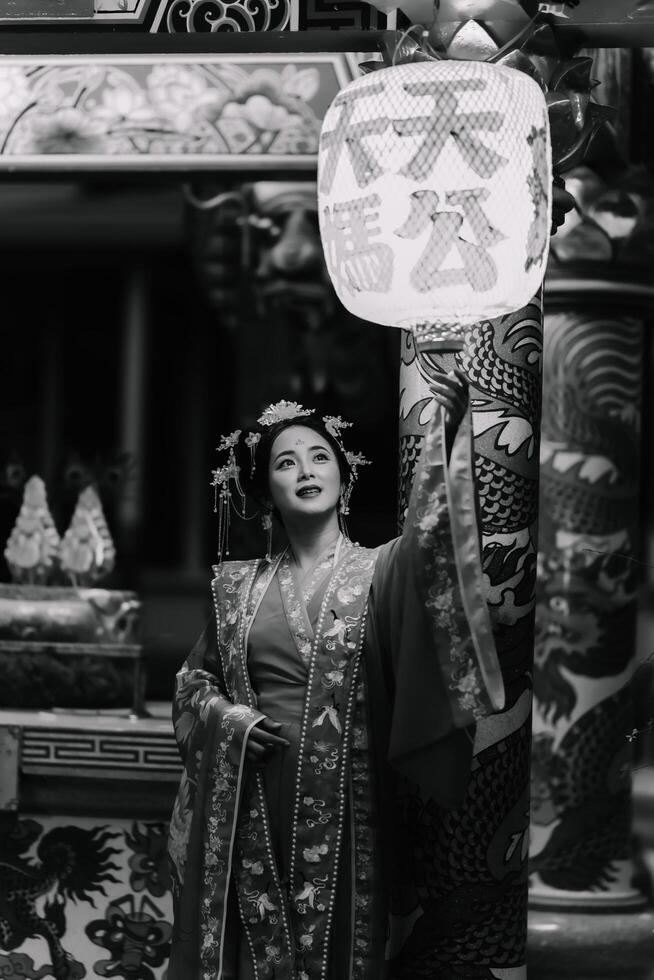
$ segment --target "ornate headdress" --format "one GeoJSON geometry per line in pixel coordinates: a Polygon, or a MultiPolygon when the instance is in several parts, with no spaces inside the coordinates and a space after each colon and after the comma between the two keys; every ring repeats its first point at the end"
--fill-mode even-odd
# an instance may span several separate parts
{"type": "MultiPolygon", "coordinates": [[[[222,562],[224,556],[229,556],[229,528],[232,509],[241,519],[248,520],[260,516],[268,537],[267,557],[270,561],[270,544],[272,529],[271,513],[258,511],[250,516],[246,515],[246,495],[240,480],[240,468],[236,457],[237,447],[241,444],[242,429],[222,436],[215,451],[227,454],[226,462],[213,471],[211,485],[214,489],[214,512],[218,514],[218,562],[222,562]],[[240,501],[240,508],[234,501],[234,490],[240,501]]],[[[345,518],[349,512],[349,503],[359,467],[371,463],[363,454],[346,450],[341,434],[343,429],[351,427],[352,423],[345,421],[339,416],[325,416],[322,420],[326,430],[337,443],[347,463],[350,473],[347,485],[342,489],[339,507],[339,522],[342,532],[347,536],[345,518]]],[[[298,403],[283,399],[268,406],[257,420],[259,427],[271,427],[278,423],[314,415],[314,409],[306,409],[298,403]]],[[[256,449],[261,439],[261,432],[248,432],[243,438],[243,443],[250,451],[250,478],[256,469],[256,449]]]]}
{"type": "Polygon", "coordinates": [[[314,409],[304,409],[298,402],[290,402],[283,399],[267,407],[257,421],[259,425],[268,427],[280,422],[308,416],[314,414],[314,409]]]}

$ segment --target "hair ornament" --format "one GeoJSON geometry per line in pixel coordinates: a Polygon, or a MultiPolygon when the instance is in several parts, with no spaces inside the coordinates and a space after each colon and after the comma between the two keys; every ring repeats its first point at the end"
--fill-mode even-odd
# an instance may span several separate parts
{"type": "Polygon", "coordinates": [[[305,409],[298,403],[282,399],[279,402],[269,405],[258,419],[258,424],[262,426],[271,426],[279,422],[301,417],[305,417],[314,414],[314,409],[305,409]]]}
{"type": "Polygon", "coordinates": [[[229,542],[230,510],[233,505],[231,485],[233,483],[241,501],[241,513],[235,508],[240,517],[245,518],[245,495],[240,482],[240,469],[236,460],[235,449],[239,442],[242,430],[236,430],[228,435],[222,436],[216,451],[228,453],[227,463],[212,471],[212,480],[211,485],[214,489],[214,513],[218,513],[219,526],[218,531],[218,562],[222,562],[223,554],[229,555],[229,542]]]}
{"type": "Polygon", "coordinates": [[[261,439],[261,433],[253,432],[249,432],[245,437],[244,441],[246,446],[250,452],[250,478],[252,478],[256,469],[256,448],[261,439]]]}
{"type": "MultiPolygon", "coordinates": [[[[223,466],[211,471],[213,479],[211,484],[214,488],[216,497],[219,487],[226,487],[230,479],[234,479],[238,475],[233,464],[229,462],[223,466]]],[[[217,502],[215,498],[214,503],[214,512],[216,512],[216,506],[217,502]]]]}
{"type": "Polygon", "coordinates": [[[362,453],[354,453],[349,451],[345,451],[344,455],[351,469],[356,469],[356,467],[363,465],[370,465],[371,461],[365,457],[362,453]]]}
{"type": "Polygon", "coordinates": [[[269,565],[272,561],[272,536],[273,530],[272,511],[265,511],[261,517],[261,524],[266,536],[266,560],[269,565]]]}
{"type": "Polygon", "coordinates": [[[347,455],[342,439],[341,430],[352,426],[351,422],[344,421],[340,416],[327,416],[323,418],[323,423],[327,431],[336,441],[345,455],[347,455]]]}
{"type": "Polygon", "coordinates": [[[238,429],[229,434],[221,436],[219,444],[215,451],[233,450],[237,445],[241,435],[242,430],[238,429]]]}
{"type": "Polygon", "coordinates": [[[341,495],[340,505],[341,515],[346,516],[349,512],[349,505],[350,499],[358,474],[358,466],[370,465],[371,461],[366,458],[362,453],[355,453],[344,450],[344,455],[350,469],[350,476],[348,482],[341,495]]]}

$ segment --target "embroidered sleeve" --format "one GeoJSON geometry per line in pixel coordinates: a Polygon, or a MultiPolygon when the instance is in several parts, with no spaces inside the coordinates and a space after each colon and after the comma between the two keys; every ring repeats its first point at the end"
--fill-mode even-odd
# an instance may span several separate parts
{"type": "Polygon", "coordinates": [[[455,436],[447,470],[444,465],[444,430],[439,415],[428,430],[414,480],[413,489],[402,536],[381,548],[371,591],[370,636],[389,698],[390,722],[388,757],[393,767],[443,805],[452,806],[465,790],[471,758],[471,728],[479,718],[503,708],[504,689],[483,589],[481,560],[474,499],[472,460],[471,418],[468,412],[455,436]]]}
{"type": "Polygon", "coordinates": [[[445,464],[445,435],[442,413],[438,411],[428,430],[416,473],[400,548],[411,566],[419,597],[429,621],[435,649],[449,695],[454,727],[461,727],[504,707],[504,688],[483,587],[480,541],[477,519],[472,450],[472,422],[469,408],[452,443],[449,465],[445,464]]]}
{"type": "Polygon", "coordinates": [[[175,696],[173,702],[173,721],[176,739],[182,759],[186,765],[194,754],[202,749],[207,739],[207,728],[213,715],[219,721],[227,714],[237,724],[237,732],[230,753],[235,763],[240,755],[242,736],[252,723],[261,719],[263,715],[244,704],[235,704],[233,698],[229,696],[217,647],[217,628],[214,615],[176,676],[175,696]]]}
{"type": "Polygon", "coordinates": [[[236,789],[247,739],[251,728],[263,717],[261,713],[243,704],[234,703],[227,690],[218,647],[218,633],[216,621],[213,615],[189,656],[178,672],[173,703],[173,722],[176,739],[184,767],[170,823],[168,849],[171,860],[175,887],[181,889],[184,879],[194,813],[205,806],[205,793],[208,785],[225,800],[236,798],[236,789]]]}
{"type": "Polygon", "coordinates": [[[175,733],[184,767],[170,822],[168,845],[175,912],[169,975],[176,978],[197,977],[209,978],[222,975],[222,946],[220,939],[226,919],[227,885],[231,871],[233,844],[239,805],[246,778],[245,750],[251,729],[264,716],[237,698],[238,685],[225,644],[227,636],[236,636],[247,591],[237,569],[221,567],[214,584],[215,614],[177,675],[173,711],[175,733]],[[218,601],[217,582],[227,585],[225,603],[218,601]]]}

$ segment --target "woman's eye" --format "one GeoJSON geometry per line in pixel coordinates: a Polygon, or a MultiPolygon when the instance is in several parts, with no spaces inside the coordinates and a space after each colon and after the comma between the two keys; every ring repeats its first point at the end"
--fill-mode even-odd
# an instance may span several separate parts
{"type": "Polygon", "coordinates": [[[317,461],[327,461],[329,458],[328,454],[324,452],[320,452],[315,455],[314,459],[317,461]]]}
{"type": "Polygon", "coordinates": [[[288,459],[284,459],[279,463],[277,468],[280,469],[284,469],[288,468],[288,466],[292,465],[292,460],[288,459]]]}

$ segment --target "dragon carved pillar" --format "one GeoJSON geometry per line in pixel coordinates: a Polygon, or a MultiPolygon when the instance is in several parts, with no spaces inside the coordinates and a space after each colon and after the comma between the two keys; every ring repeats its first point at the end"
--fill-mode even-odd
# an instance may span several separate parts
{"type": "Polygon", "coordinates": [[[412,916],[430,915],[434,923],[429,949],[423,949],[410,937],[405,947],[409,977],[474,977],[480,980],[524,980],[526,975],[528,811],[531,728],[531,657],[533,644],[538,502],[538,451],[540,418],[542,323],[540,299],[520,311],[496,320],[481,321],[466,331],[463,350],[455,354],[425,354],[417,349],[411,334],[404,334],[400,387],[400,518],[404,512],[430,406],[426,378],[440,369],[462,368],[468,376],[473,417],[475,465],[482,527],[482,557],[488,600],[505,681],[506,705],[504,712],[479,722],[473,764],[466,801],[459,809],[443,814],[428,805],[407,806],[418,863],[422,865],[422,884],[412,916]]]}
{"type": "Polygon", "coordinates": [[[534,682],[530,882],[530,937],[533,941],[534,980],[554,976],[579,980],[578,960],[585,961],[584,979],[614,966],[615,974],[648,979],[654,957],[654,915],[644,909],[647,900],[638,888],[632,837],[631,773],[636,725],[634,704],[639,536],[640,404],[644,322],[629,285],[617,286],[609,303],[600,283],[578,283],[575,290],[559,295],[551,287],[544,332],[544,388],[541,464],[541,517],[534,682]]]}
{"type": "Polygon", "coordinates": [[[590,308],[571,297],[545,320],[544,393],[541,463],[542,514],[540,540],[535,693],[532,819],[531,897],[533,905],[623,907],[643,905],[645,900],[632,885],[630,782],[627,771],[632,750],[627,737],[634,729],[632,678],[635,661],[638,565],[629,558],[637,558],[639,513],[640,399],[644,328],[639,318],[618,311],[624,302],[608,309],[601,293],[590,308]]]}
{"type": "MultiPolygon", "coordinates": [[[[654,953],[654,915],[644,911],[646,901],[637,884],[632,838],[631,769],[638,723],[635,714],[637,591],[641,575],[640,457],[641,387],[644,358],[644,328],[654,296],[647,265],[652,246],[652,182],[642,168],[616,164],[622,145],[607,132],[586,165],[568,172],[565,183],[579,206],[552,242],[545,294],[540,536],[534,688],[530,880],[530,936],[533,940],[533,978],[610,976],[650,977],[654,953]]],[[[631,93],[620,86],[628,71],[629,51],[606,52],[593,66],[628,119],[631,93]]]]}

